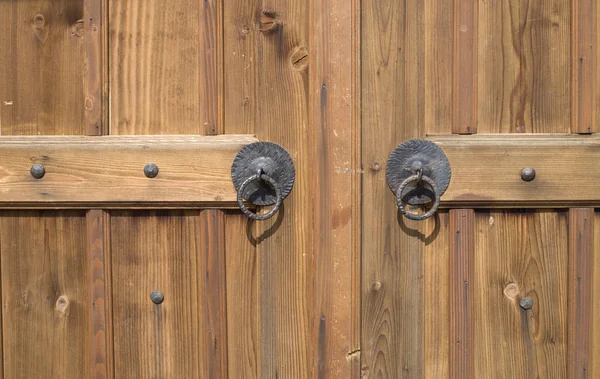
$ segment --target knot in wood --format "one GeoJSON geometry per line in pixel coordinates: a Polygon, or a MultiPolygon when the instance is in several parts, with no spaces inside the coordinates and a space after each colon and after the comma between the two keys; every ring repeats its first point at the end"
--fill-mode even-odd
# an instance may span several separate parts
{"type": "Polygon", "coordinates": [[[298,70],[305,69],[308,65],[308,51],[306,47],[296,47],[292,53],[290,57],[290,62],[293,67],[298,70]]]}
{"type": "Polygon", "coordinates": [[[278,16],[277,12],[271,9],[266,9],[262,11],[260,23],[260,31],[264,33],[270,33],[274,32],[278,30],[280,26],[280,21],[278,20],[278,16]]]}
{"type": "Polygon", "coordinates": [[[36,29],[41,31],[42,30],[44,29],[45,25],[45,20],[44,16],[40,13],[39,13],[33,17],[33,23],[36,29]]]}
{"type": "Polygon", "coordinates": [[[61,295],[56,302],[55,306],[55,310],[59,313],[66,316],[68,314],[70,302],[67,296],[65,295],[61,295]]]}

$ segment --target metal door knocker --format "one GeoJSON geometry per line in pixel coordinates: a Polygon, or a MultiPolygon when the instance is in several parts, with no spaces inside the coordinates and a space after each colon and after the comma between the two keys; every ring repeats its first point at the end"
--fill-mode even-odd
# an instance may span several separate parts
{"type": "Polygon", "coordinates": [[[256,220],[265,220],[275,216],[283,201],[293,188],[295,177],[295,171],[292,159],[287,151],[277,144],[269,142],[257,142],[246,146],[238,153],[233,162],[231,173],[234,186],[237,192],[237,202],[243,213],[256,220]],[[267,214],[258,214],[249,210],[244,202],[244,199],[255,205],[275,205],[267,214]]]}
{"type": "Polygon", "coordinates": [[[451,180],[451,168],[447,157],[440,147],[430,141],[419,139],[413,139],[401,143],[390,155],[387,162],[386,179],[389,186],[396,196],[397,205],[401,213],[406,217],[412,220],[424,220],[435,214],[440,203],[440,197],[446,190],[451,180]],[[432,203],[431,207],[423,214],[411,213],[407,211],[405,204],[416,205],[422,205],[432,203]]]}

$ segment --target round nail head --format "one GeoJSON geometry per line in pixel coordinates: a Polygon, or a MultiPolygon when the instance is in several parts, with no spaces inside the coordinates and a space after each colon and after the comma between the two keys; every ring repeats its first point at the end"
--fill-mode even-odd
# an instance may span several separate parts
{"type": "Polygon", "coordinates": [[[534,180],[536,175],[536,172],[534,168],[523,168],[521,172],[521,176],[523,180],[528,182],[534,180]]]}
{"type": "Polygon", "coordinates": [[[33,165],[30,170],[31,176],[36,179],[41,179],[45,174],[45,169],[43,165],[38,163],[33,165]]]}
{"type": "Polygon", "coordinates": [[[525,297],[527,298],[521,298],[519,302],[520,306],[523,310],[528,310],[532,308],[533,306],[533,301],[531,298],[525,297]]]}
{"type": "Polygon", "coordinates": [[[164,296],[162,292],[158,291],[152,291],[150,295],[151,301],[155,304],[161,304],[164,300],[164,296]]]}
{"type": "Polygon", "coordinates": [[[153,178],[157,176],[159,171],[159,170],[156,164],[152,163],[148,163],[144,168],[144,172],[145,176],[149,178],[153,178]]]}

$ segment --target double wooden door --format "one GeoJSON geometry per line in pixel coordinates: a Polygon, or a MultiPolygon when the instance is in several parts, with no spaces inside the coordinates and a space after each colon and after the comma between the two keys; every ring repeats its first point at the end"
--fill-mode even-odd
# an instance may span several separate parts
{"type": "Polygon", "coordinates": [[[508,0],[504,1],[290,0],[0,0],[0,257],[2,378],[595,378],[600,376],[600,221],[594,207],[600,204],[599,80],[597,39],[600,10],[594,0],[508,0]],[[435,216],[419,223],[402,217],[385,179],[387,157],[398,144],[411,138],[430,139],[449,157],[453,177],[435,216]],[[276,142],[289,152],[297,170],[295,186],[274,219],[254,223],[239,211],[229,171],[236,152],[256,140],[276,142]],[[146,163],[156,163],[160,172],[154,179],[143,176],[146,163]],[[537,171],[532,182],[520,178],[524,167],[537,171]],[[45,175],[34,179],[29,169],[40,163],[45,175]]]}

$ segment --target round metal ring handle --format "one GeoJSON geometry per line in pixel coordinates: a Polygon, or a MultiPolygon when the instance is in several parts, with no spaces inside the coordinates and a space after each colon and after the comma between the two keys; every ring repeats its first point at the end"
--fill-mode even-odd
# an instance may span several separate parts
{"type": "Polygon", "coordinates": [[[434,180],[425,175],[422,175],[422,173],[417,173],[407,178],[401,183],[396,192],[396,196],[398,207],[401,213],[406,217],[412,220],[420,221],[428,218],[435,214],[439,206],[440,202],[440,198],[438,194],[438,190],[434,180]],[[408,184],[412,182],[417,182],[421,180],[425,182],[431,187],[435,197],[433,205],[426,213],[420,214],[415,214],[407,212],[405,208],[404,204],[402,200],[402,193],[405,188],[408,184]]]}
{"type": "Polygon", "coordinates": [[[255,174],[249,177],[242,183],[237,192],[237,202],[240,208],[244,214],[255,220],[266,220],[272,217],[276,214],[280,207],[282,203],[282,195],[281,190],[278,184],[274,179],[267,175],[263,173],[264,174],[255,174]],[[256,180],[263,180],[269,184],[272,187],[276,194],[276,202],[273,208],[266,214],[260,215],[249,210],[246,206],[243,201],[243,194],[246,186],[256,180]]]}

